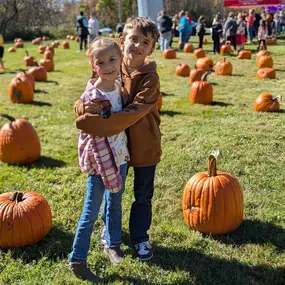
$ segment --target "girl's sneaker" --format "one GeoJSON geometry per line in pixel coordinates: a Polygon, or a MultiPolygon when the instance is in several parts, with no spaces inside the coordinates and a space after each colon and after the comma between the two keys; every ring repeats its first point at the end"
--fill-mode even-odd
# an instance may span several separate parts
{"type": "Polygon", "coordinates": [[[134,245],[134,249],[138,258],[143,261],[145,261],[150,260],[153,256],[153,254],[152,247],[148,241],[145,241],[134,245]]]}

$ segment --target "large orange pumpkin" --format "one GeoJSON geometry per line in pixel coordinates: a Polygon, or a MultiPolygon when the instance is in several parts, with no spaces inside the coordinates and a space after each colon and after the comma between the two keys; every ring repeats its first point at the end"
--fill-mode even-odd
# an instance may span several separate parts
{"type": "Polygon", "coordinates": [[[39,62],[39,65],[44,67],[48,73],[49,72],[50,72],[54,70],[54,61],[49,59],[43,59],[45,58],[41,59],[39,62]]]}
{"type": "Polygon", "coordinates": [[[24,71],[19,73],[15,76],[18,77],[27,77],[30,82],[32,86],[33,90],[35,90],[35,80],[33,75],[27,72],[24,71]]]}
{"type": "Polygon", "coordinates": [[[195,66],[196,69],[201,69],[205,71],[211,71],[213,70],[213,66],[214,66],[213,60],[208,57],[202,57],[204,58],[199,58],[196,63],[195,66]]]}
{"type": "Polygon", "coordinates": [[[50,207],[46,199],[41,195],[35,192],[29,191],[21,191],[19,192],[8,192],[0,195],[0,248],[6,249],[7,248],[15,248],[33,244],[43,239],[51,229],[52,225],[52,216],[50,207]]]}
{"type": "Polygon", "coordinates": [[[202,77],[205,72],[203,69],[194,69],[192,70],[191,70],[189,78],[189,82],[192,83],[196,81],[201,81],[201,79],[202,77]]]}
{"type": "Polygon", "coordinates": [[[194,57],[198,59],[201,58],[205,57],[206,56],[204,50],[200,48],[196,49],[195,48],[193,55],[194,53],[194,57]]]}
{"type": "Polygon", "coordinates": [[[280,106],[281,96],[273,96],[272,94],[268,93],[264,93],[260,95],[255,99],[253,108],[257,111],[260,112],[276,112],[280,110],[280,106]]]}
{"type": "Polygon", "coordinates": [[[12,103],[30,103],[33,101],[34,97],[34,92],[32,84],[28,78],[26,77],[16,77],[11,80],[8,90],[8,95],[12,103]]]}
{"type": "Polygon", "coordinates": [[[273,68],[273,58],[269,55],[264,55],[259,58],[257,63],[258,69],[267,67],[269,68],[273,68]]]}
{"type": "Polygon", "coordinates": [[[200,172],[191,177],[184,189],[182,204],[183,215],[185,223],[194,230],[204,233],[211,234],[224,234],[236,230],[240,225],[243,219],[243,195],[241,187],[237,179],[229,173],[216,170],[216,163],[218,152],[216,151],[210,155],[208,165],[208,172],[200,172]]]}
{"type": "Polygon", "coordinates": [[[276,77],[276,73],[274,69],[272,68],[262,68],[258,70],[256,76],[259,79],[264,79],[266,78],[271,79],[275,79],[276,77]]]}
{"type": "Polygon", "coordinates": [[[165,50],[164,50],[162,54],[163,58],[166,59],[172,59],[176,58],[176,51],[173,49],[169,48],[165,50]]]}
{"type": "Polygon", "coordinates": [[[213,89],[212,84],[206,81],[207,75],[211,73],[212,72],[207,72],[202,76],[201,81],[195,81],[191,86],[190,90],[190,94],[189,99],[190,103],[195,103],[204,104],[209,105],[207,104],[212,104],[213,100],[213,89]]]}
{"type": "Polygon", "coordinates": [[[223,55],[230,54],[232,50],[231,47],[231,45],[229,41],[228,40],[225,44],[221,45],[220,50],[220,54],[223,55]]]}
{"type": "Polygon", "coordinates": [[[178,64],[176,68],[176,75],[184,77],[188,77],[190,74],[190,69],[189,65],[185,64],[178,64]]]}
{"type": "Polygon", "coordinates": [[[40,143],[38,136],[36,132],[30,123],[24,119],[16,119],[8,115],[0,114],[0,116],[10,120],[10,123],[5,124],[0,131],[0,161],[11,164],[29,164],[34,162],[39,159],[41,150],[40,143]]]}
{"type": "Polygon", "coordinates": [[[30,68],[28,72],[29,73],[33,75],[36,82],[37,81],[46,81],[47,79],[47,72],[45,68],[46,67],[40,66],[36,66],[31,68],[30,68]]]}
{"type": "Polygon", "coordinates": [[[222,60],[216,63],[215,68],[215,73],[218,75],[231,75],[232,73],[233,68],[231,63],[224,58],[224,60],[222,60]]]}
{"type": "Polygon", "coordinates": [[[269,52],[266,50],[263,50],[259,51],[256,55],[256,63],[258,63],[259,58],[264,55],[269,55],[269,52]]]}
{"type": "Polygon", "coordinates": [[[190,43],[186,43],[184,46],[183,51],[186,53],[193,53],[194,49],[192,44],[190,43]]]}
{"type": "Polygon", "coordinates": [[[251,51],[249,50],[240,50],[239,52],[238,50],[238,54],[237,58],[240,59],[251,59],[251,51]]]}

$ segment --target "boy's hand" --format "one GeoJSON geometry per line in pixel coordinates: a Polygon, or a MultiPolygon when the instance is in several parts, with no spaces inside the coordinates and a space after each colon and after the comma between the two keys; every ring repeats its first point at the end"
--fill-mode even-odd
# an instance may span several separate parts
{"type": "Polygon", "coordinates": [[[102,110],[102,105],[100,101],[95,101],[93,102],[88,102],[84,103],[85,114],[86,113],[99,114],[102,110]]]}

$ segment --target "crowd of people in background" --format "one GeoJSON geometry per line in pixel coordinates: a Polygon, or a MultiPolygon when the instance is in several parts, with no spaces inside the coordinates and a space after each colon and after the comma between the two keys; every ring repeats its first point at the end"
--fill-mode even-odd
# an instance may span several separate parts
{"type": "MultiPolygon", "coordinates": [[[[266,49],[266,38],[280,35],[281,31],[285,31],[285,15],[283,11],[278,11],[274,14],[267,11],[262,11],[260,14],[256,13],[254,9],[250,9],[247,13],[238,13],[230,12],[225,20],[220,13],[214,15],[211,28],[211,32],[213,41],[213,53],[220,53],[220,46],[221,42],[230,42],[236,52],[237,47],[246,44],[253,44],[253,39],[257,38],[257,49],[263,48],[266,49]],[[248,42],[244,42],[246,38],[248,42]]],[[[172,41],[173,37],[179,37],[179,49],[183,49],[185,44],[189,42],[192,35],[197,35],[199,38],[199,48],[203,47],[204,36],[206,32],[205,16],[201,14],[195,23],[188,12],[189,11],[181,11],[172,17],[170,17],[164,9],[158,13],[157,20],[157,24],[159,32],[158,47],[163,51],[168,48],[172,48],[172,41]]]]}

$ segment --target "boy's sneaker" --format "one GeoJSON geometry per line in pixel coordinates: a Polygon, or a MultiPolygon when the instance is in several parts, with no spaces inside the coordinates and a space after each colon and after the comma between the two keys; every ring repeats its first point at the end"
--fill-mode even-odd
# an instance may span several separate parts
{"type": "Polygon", "coordinates": [[[76,276],[76,277],[85,281],[86,280],[91,281],[96,284],[103,281],[102,280],[102,279],[97,276],[91,271],[86,262],[70,262],[69,265],[69,267],[71,270],[76,276]]]}
{"type": "Polygon", "coordinates": [[[153,256],[153,254],[152,247],[148,241],[146,241],[134,245],[134,249],[138,258],[143,261],[145,261],[150,260],[153,256]]]}
{"type": "Polygon", "coordinates": [[[109,257],[111,263],[113,264],[117,264],[121,263],[123,256],[123,251],[119,248],[121,247],[106,247],[105,245],[104,249],[104,253],[109,257]]]}
{"type": "Polygon", "coordinates": [[[105,246],[107,245],[107,242],[105,238],[106,227],[104,225],[101,230],[100,239],[100,243],[105,246]]]}

